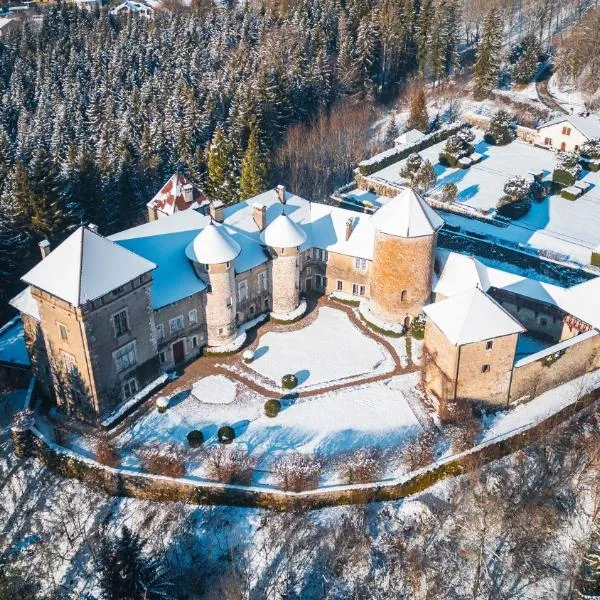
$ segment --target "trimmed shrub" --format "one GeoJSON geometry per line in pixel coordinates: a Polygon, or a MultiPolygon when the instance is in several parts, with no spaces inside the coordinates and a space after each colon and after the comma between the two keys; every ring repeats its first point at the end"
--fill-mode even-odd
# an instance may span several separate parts
{"type": "Polygon", "coordinates": [[[285,389],[294,389],[297,385],[298,383],[296,375],[292,374],[287,374],[282,377],[282,387],[285,389]]]}
{"type": "Polygon", "coordinates": [[[171,443],[161,444],[157,442],[150,442],[139,448],[137,455],[143,469],[152,474],[177,478],[182,477],[185,473],[184,453],[182,448],[179,444],[171,443]]]}
{"type": "Polygon", "coordinates": [[[531,201],[529,197],[527,197],[517,201],[512,201],[509,196],[503,196],[499,202],[497,210],[500,215],[513,219],[517,219],[522,217],[527,214],[531,207],[531,201]]]}
{"type": "Polygon", "coordinates": [[[201,446],[204,442],[204,436],[202,431],[196,430],[191,430],[187,435],[187,439],[188,443],[191,448],[195,448],[201,446]]]}
{"type": "Polygon", "coordinates": [[[561,197],[562,197],[568,200],[573,201],[577,200],[581,195],[581,191],[575,192],[577,193],[570,192],[568,188],[566,188],[561,191],[561,197]]]}
{"type": "Polygon", "coordinates": [[[600,267],[600,252],[594,251],[593,250],[591,257],[591,265],[596,266],[600,267]]]}
{"type": "Polygon", "coordinates": [[[458,159],[452,155],[446,152],[440,152],[439,157],[439,163],[443,165],[448,167],[455,168],[458,163],[458,159]]]}
{"type": "Polygon", "coordinates": [[[218,429],[217,435],[219,442],[224,444],[228,444],[232,442],[235,438],[235,430],[230,426],[223,426],[218,429]]]}
{"type": "Polygon", "coordinates": [[[553,182],[565,187],[571,186],[576,182],[576,177],[569,171],[562,169],[557,168],[553,171],[552,180],[553,182]]]}
{"type": "Polygon", "coordinates": [[[108,467],[116,468],[119,466],[121,458],[119,449],[108,435],[102,434],[95,440],[94,449],[94,457],[97,462],[108,467]]]}
{"type": "Polygon", "coordinates": [[[265,402],[264,409],[266,416],[273,418],[277,416],[281,409],[281,403],[276,399],[270,399],[265,402]]]}
{"type": "Polygon", "coordinates": [[[318,485],[318,481],[322,468],[320,461],[315,457],[296,452],[285,454],[279,462],[274,465],[274,471],[277,477],[279,486],[284,490],[298,492],[311,489],[315,489],[318,485]]]}
{"type": "Polygon", "coordinates": [[[426,322],[424,313],[419,313],[412,321],[410,325],[410,333],[412,337],[418,340],[422,340],[424,337],[425,326],[425,322],[426,322]]]}
{"type": "Polygon", "coordinates": [[[251,481],[256,464],[256,459],[248,454],[246,450],[240,447],[211,446],[204,453],[205,468],[207,476],[212,479],[225,483],[232,483],[248,485],[251,481]]]}
{"type": "Polygon", "coordinates": [[[582,144],[581,149],[581,153],[582,157],[589,159],[600,159],[600,139],[593,139],[587,141],[582,144]]]}
{"type": "Polygon", "coordinates": [[[367,449],[360,449],[342,456],[339,461],[340,467],[340,476],[344,483],[348,484],[373,482],[380,479],[382,472],[382,456],[375,449],[369,448],[367,449]]]}

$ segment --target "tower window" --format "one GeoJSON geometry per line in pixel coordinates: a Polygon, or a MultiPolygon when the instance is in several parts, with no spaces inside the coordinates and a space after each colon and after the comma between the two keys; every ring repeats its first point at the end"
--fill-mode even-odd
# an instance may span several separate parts
{"type": "Polygon", "coordinates": [[[337,280],[337,289],[338,291],[342,291],[343,289],[343,281],[341,280],[337,280]]]}
{"type": "Polygon", "coordinates": [[[401,301],[404,302],[407,300],[407,290],[403,290],[401,293],[401,301]]]}
{"type": "Polygon", "coordinates": [[[491,350],[493,347],[493,341],[491,340],[486,342],[486,350],[491,350]]]}
{"type": "Polygon", "coordinates": [[[63,324],[59,323],[58,326],[61,339],[65,341],[68,340],[68,332],[67,327],[63,324]]]}
{"type": "Polygon", "coordinates": [[[490,365],[488,364],[481,366],[481,372],[484,373],[488,373],[490,370],[490,365]]]}
{"type": "Polygon", "coordinates": [[[198,320],[197,313],[197,309],[193,309],[189,311],[189,321],[190,325],[192,325],[197,324],[198,320]]]}
{"type": "Polygon", "coordinates": [[[129,331],[128,319],[127,310],[125,309],[113,315],[113,321],[115,332],[115,336],[119,337],[123,335],[129,331]]]}

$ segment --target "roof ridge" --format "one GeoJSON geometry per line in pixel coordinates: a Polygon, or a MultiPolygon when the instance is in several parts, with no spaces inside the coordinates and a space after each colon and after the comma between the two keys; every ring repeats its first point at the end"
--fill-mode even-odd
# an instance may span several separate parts
{"type": "Polygon", "coordinates": [[[83,272],[83,261],[84,251],[85,237],[85,233],[88,229],[83,225],[81,225],[80,228],[82,230],[81,237],[80,249],[79,262],[79,271],[77,285],[77,296],[78,304],[81,305],[81,295],[83,272]]]}

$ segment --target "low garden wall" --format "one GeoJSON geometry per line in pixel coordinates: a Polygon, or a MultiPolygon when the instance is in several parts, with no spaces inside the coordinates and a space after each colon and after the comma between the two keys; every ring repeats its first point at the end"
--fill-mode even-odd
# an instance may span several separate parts
{"type": "MultiPolygon", "coordinates": [[[[479,129],[486,130],[488,127],[490,121],[490,117],[473,113],[469,113],[463,118],[467,123],[479,129]]],[[[515,129],[516,138],[527,143],[535,143],[537,136],[537,130],[523,126],[517,125],[515,129]]]]}
{"type": "Polygon", "coordinates": [[[206,504],[264,508],[277,511],[309,510],[339,505],[396,500],[424,490],[442,479],[461,474],[526,447],[542,437],[554,428],[579,412],[593,406],[600,397],[600,390],[595,390],[543,420],[482,444],[464,452],[443,459],[431,465],[398,478],[368,484],[336,485],[300,492],[288,492],[274,489],[199,481],[186,478],[178,479],[139,472],[131,469],[107,467],[52,442],[34,425],[32,417],[23,416],[13,424],[12,436],[16,454],[20,457],[35,457],[59,475],[80,480],[113,496],[125,496],[158,501],[182,501],[194,504],[206,504]]]}

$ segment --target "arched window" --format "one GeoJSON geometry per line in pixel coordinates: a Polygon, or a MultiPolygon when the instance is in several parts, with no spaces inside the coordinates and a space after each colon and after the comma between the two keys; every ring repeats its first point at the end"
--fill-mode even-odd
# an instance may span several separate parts
{"type": "Polygon", "coordinates": [[[407,290],[403,290],[401,293],[401,301],[404,302],[407,300],[407,290]]]}

